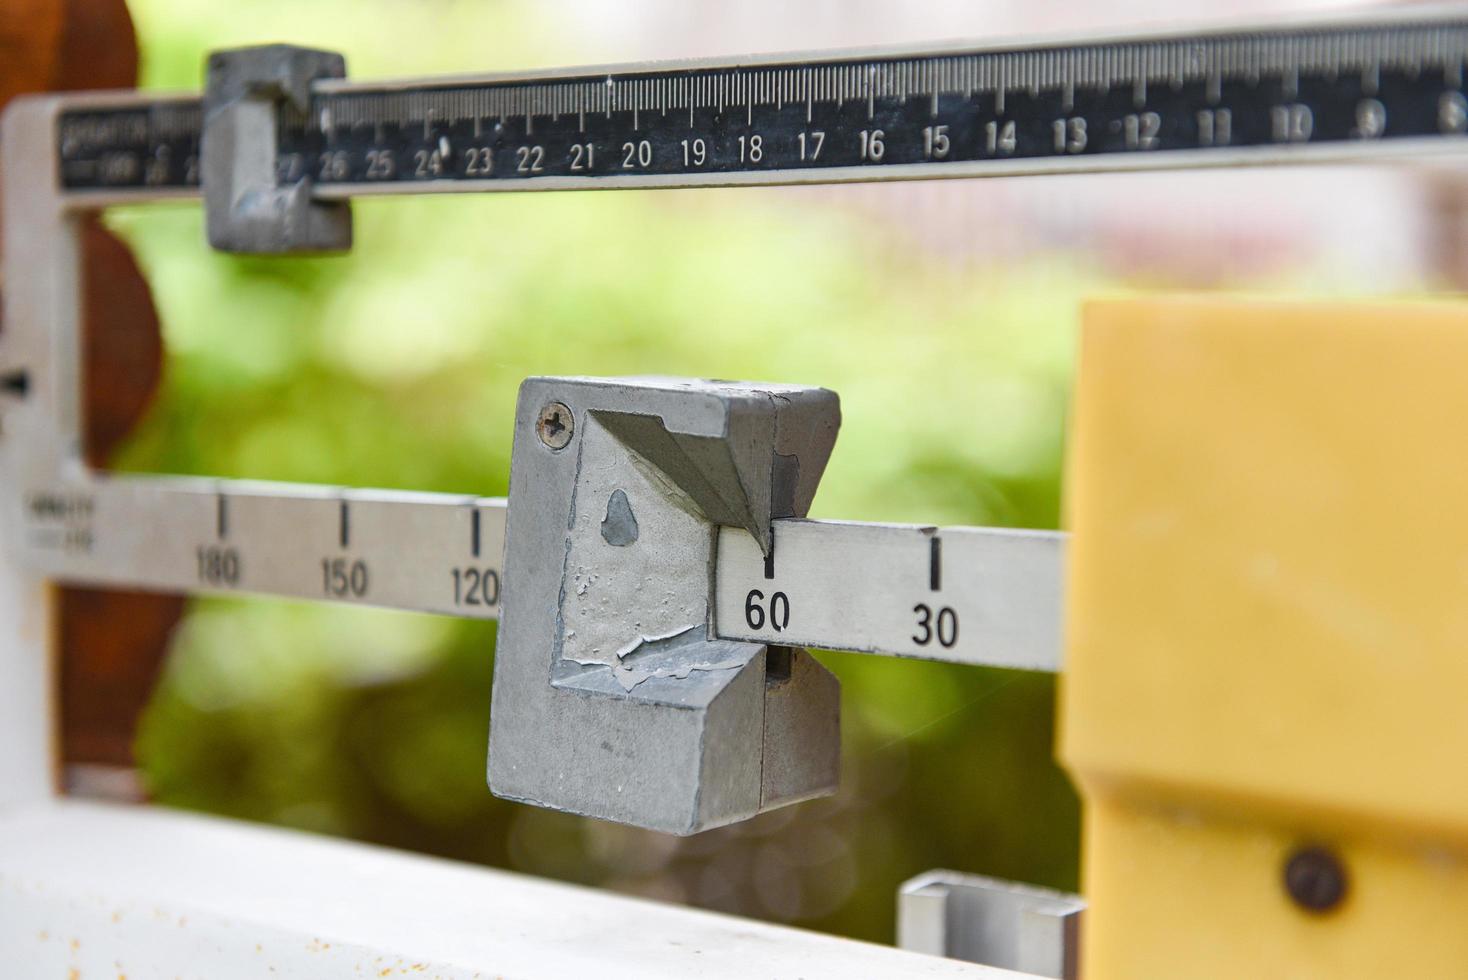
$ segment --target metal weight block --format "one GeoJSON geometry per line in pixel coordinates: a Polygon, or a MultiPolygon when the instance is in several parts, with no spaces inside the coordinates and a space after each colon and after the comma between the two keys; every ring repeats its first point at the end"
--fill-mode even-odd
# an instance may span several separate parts
{"type": "Polygon", "coordinates": [[[663,379],[606,380],[530,379],[520,389],[512,459],[503,596],[493,694],[488,772],[491,789],[502,797],[684,835],[748,818],[758,812],[834,791],[839,761],[839,684],[804,650],[714,639],[710,595],[719,525],[744,528],[769,555],[772,519],[805,516],[840,427],[838,398],[826,389],[663,379]]]}
{"type": "Polygon", "coordinates": [[[345,58],[336,53],[279,44],[214,52],[208,61],[201,146],[201,171],[208,239],[211,247],[228,252],[271,254],[347,250],[352,244],[351,206],[345,202],[313,201],[311,177],[278,173],[277,146],[282,111],[289,106],[299,116],[309,112],[310,84],[318,78],[345,78],[345,58]]]}

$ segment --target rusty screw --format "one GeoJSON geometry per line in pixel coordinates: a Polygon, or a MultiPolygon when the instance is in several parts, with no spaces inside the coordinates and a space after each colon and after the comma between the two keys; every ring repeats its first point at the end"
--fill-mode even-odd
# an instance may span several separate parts
{"type": "Polygon", "coordinates": [[[554,401],[545,405],[539,413],[536,424],[536,432],[542,443],[552,450],[560,450],[570,443],[574,430],[574,417],[570,409],[564,404],[558,401],[554,401]]]}
{"type": "Polygon", "coordinates": [[[1336,908],[1344,899],[1348,890],[1348,877],[1345,869],[1337,856],[1327,848],[1317,845],[1307,845],[1298,848],[1291,853],[1284,867],[1283,882],[1290,897],[1301,909],[1313,914],[1324,914],[1336,908]]]}

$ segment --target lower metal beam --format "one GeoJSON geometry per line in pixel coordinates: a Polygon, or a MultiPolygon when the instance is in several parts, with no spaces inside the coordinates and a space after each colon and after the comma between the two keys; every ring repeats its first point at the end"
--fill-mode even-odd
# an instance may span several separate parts
{"type": "Polygon", "coordinates": [[[501,593],[505,511],[504,499],[336,487],[171,477],[112,477],[92,475],[21,490],[18,501],[16,543],[30,568],[47,577],[70,584],[123,586],[173,592],[244,593],[347,602],[481,618],[497,617],[501,593]]]}
{"type": "Polygon", "coordinates": [[[788,520],[775,522],[773,551],[767,558],[751,536],[735,528],[720,529],[716,578],[715,631],[720,638],[858,651],[941,661],[1053,671],[1060,669],[1062,588],[1065,535],[1058,532],[959,527],[945,528],[841,522],[788,520]]]}

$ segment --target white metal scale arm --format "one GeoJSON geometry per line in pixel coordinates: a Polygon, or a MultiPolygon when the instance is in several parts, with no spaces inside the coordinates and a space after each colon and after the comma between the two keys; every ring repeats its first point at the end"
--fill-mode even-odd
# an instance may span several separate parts
{"type": "Polygon", "coordinates": [[[1059,669],[1064,533],[969,527],[944,528],[851,522],[790,520],[775,522],[774,546],[767,557],[750,536],[730,527],[720,529],[715,577],[714,630],[721,638],[782,643],[962,663],[1052,671],[1059,669]]]}

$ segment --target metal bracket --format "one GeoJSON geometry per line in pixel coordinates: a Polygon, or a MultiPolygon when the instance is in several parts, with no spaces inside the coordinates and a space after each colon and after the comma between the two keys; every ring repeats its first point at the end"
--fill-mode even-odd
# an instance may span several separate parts
{"type": "Polygon", "coordinates": [[[277,171],[277,144],[281,110],[287,105],[301,115],[308,111],[311,82],[319,78],[345,78],[345,60],[341,54],[286,45],[271,45],[214,52],[208,60],[201,145],[201,179],[209,244],[216,249],[240,253],[273,254],[349,250],[352,240],[350,203],[313,201],[310,176],[283,183],[277,171]]]}
{"type": "Polygon", "coordinates": [[[1080,926],[1086,902],[1077,895],[970,874],[937,869],[909,880],[900,887],[898,907],[898,947],[1058,980],[1073,980],[1078,975],[1080,926]]]}
{"type": "Polygon", "coordinates": [[[769,553],[771,519],[805,515],[839,429],[838,399],[825,389],[676,380],[530,379],[520,390],[511,471],[504,590],[495,673],[488,772],[491,788],[499,796],[683,835],[740,820],[767,809],[835,791],[839,756],[839,684],[803,650],[714,639],[710,595],[719,524],[746,528],[769,553]]]}

